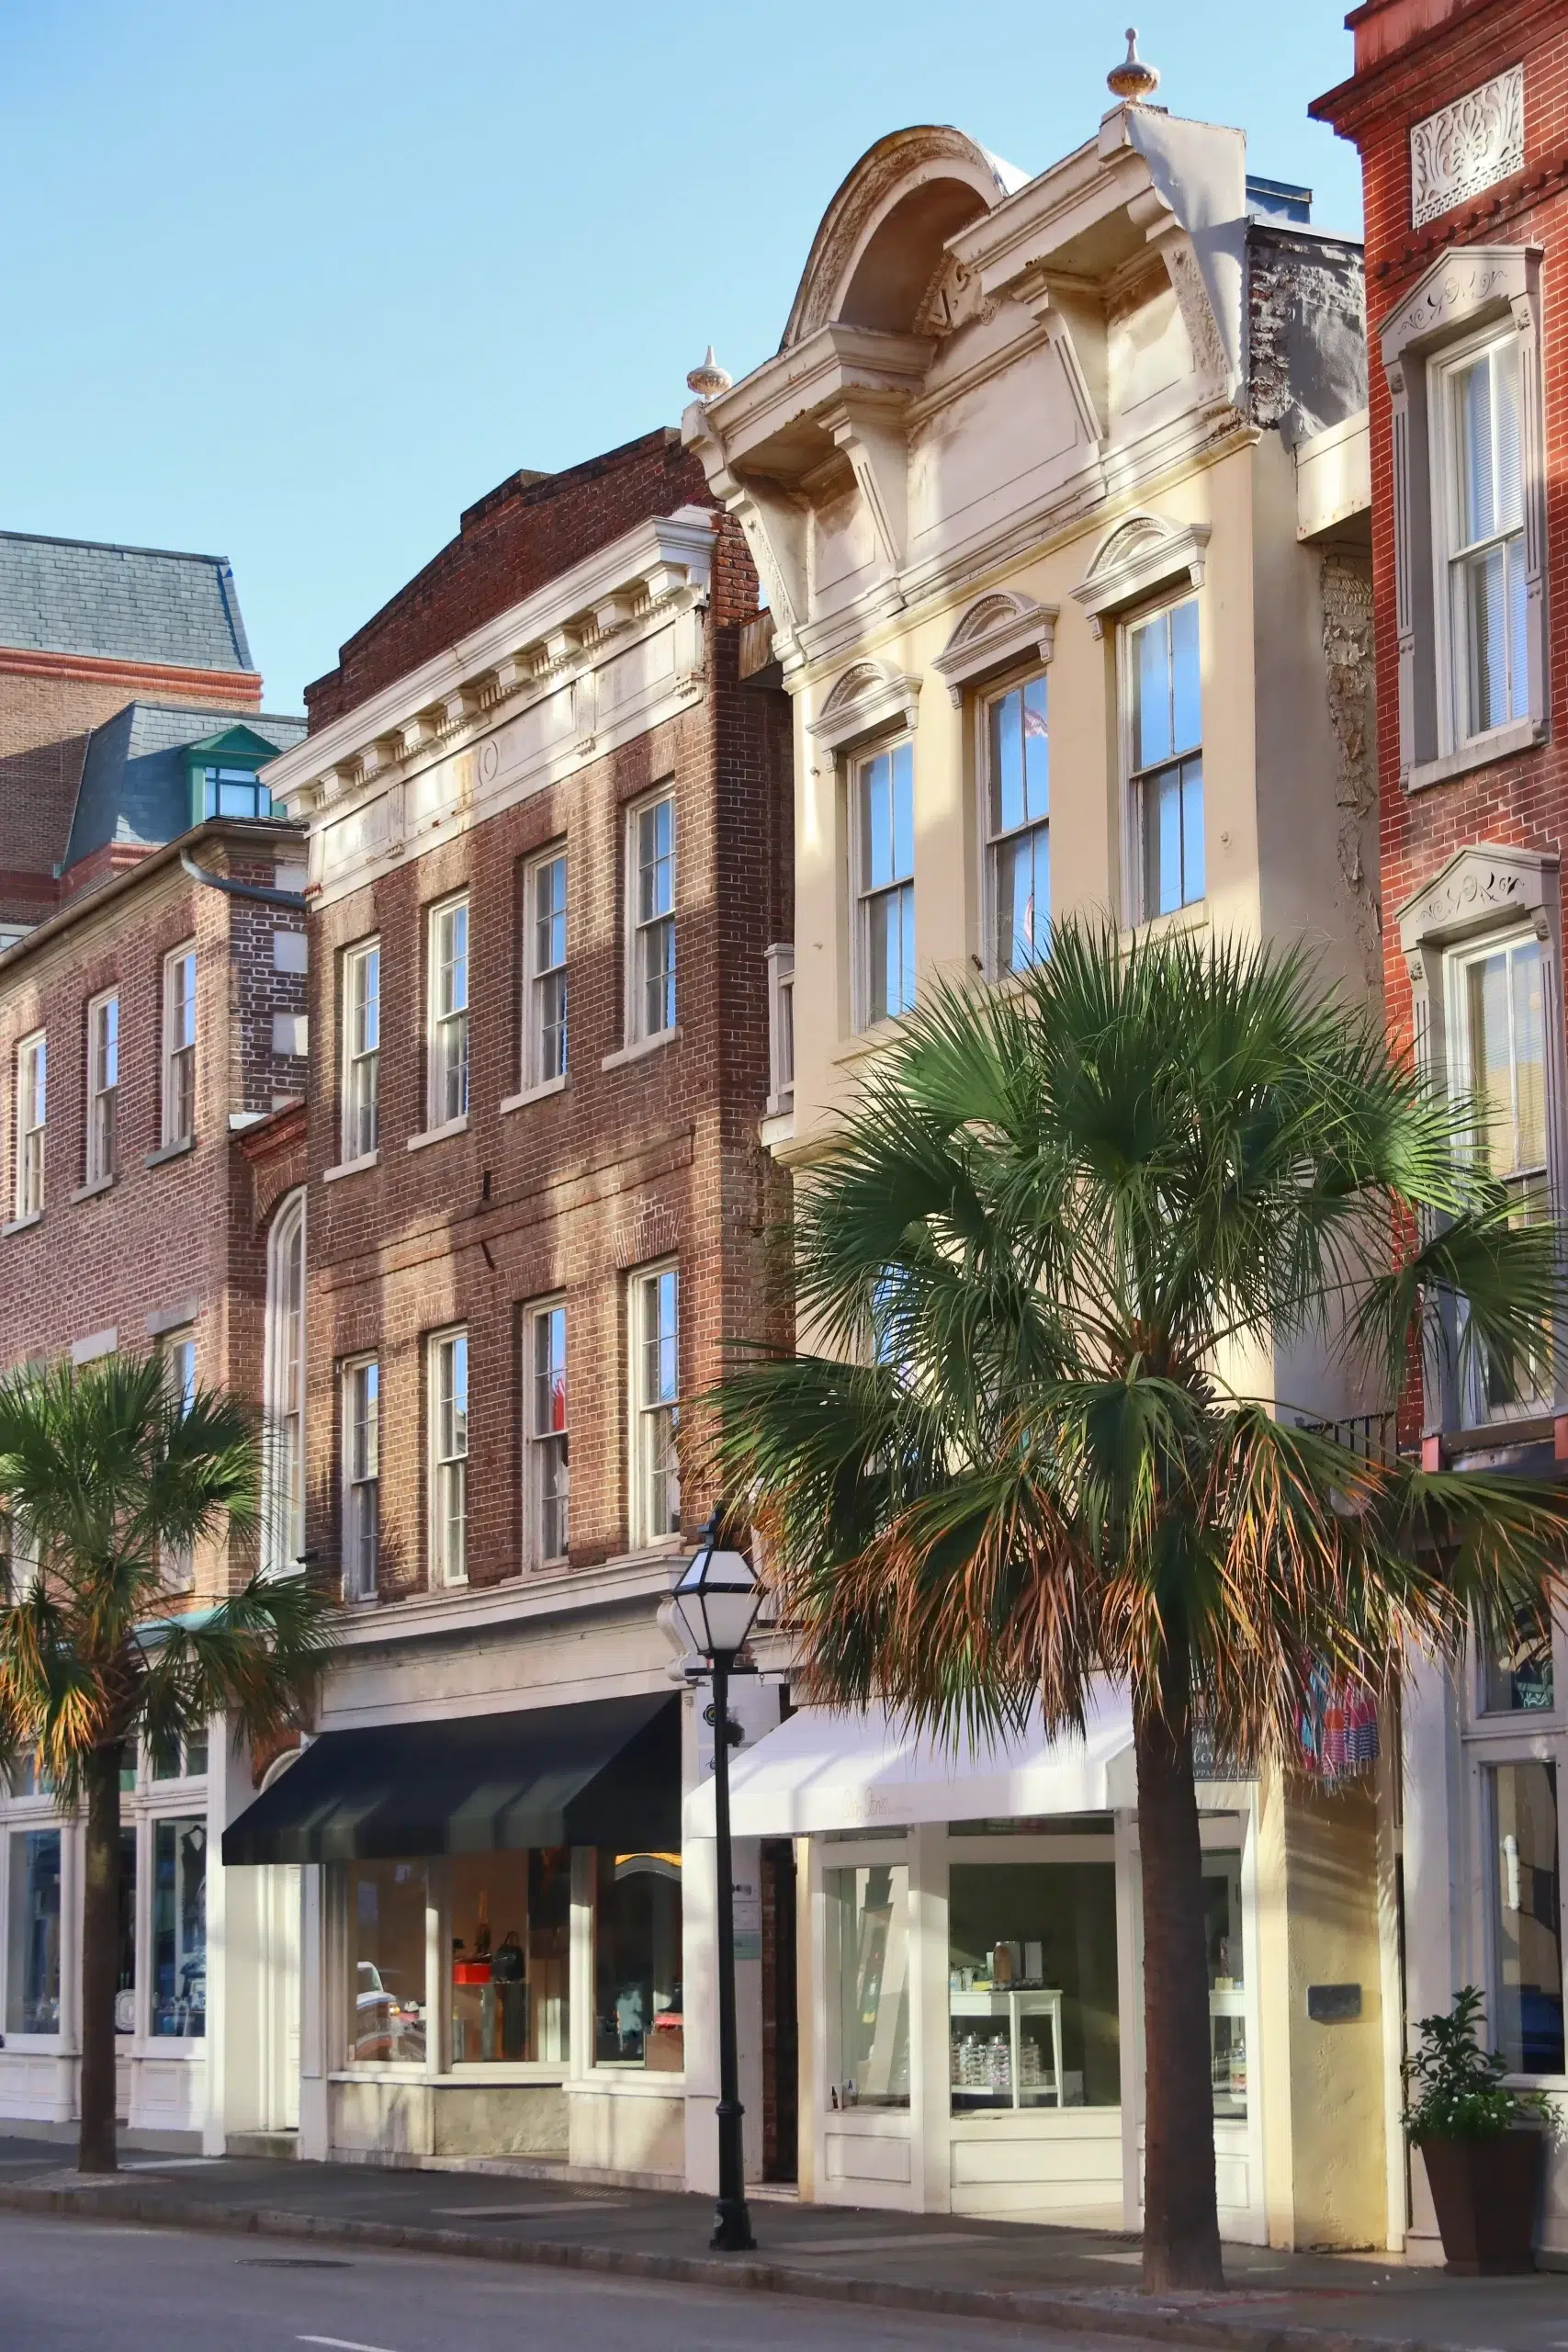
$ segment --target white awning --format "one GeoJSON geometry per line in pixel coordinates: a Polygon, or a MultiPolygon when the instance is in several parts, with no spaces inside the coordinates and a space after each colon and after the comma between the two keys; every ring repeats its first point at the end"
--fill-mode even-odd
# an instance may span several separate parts
{"type": "MultiPolygon", "coordinates": [[[[1084,1732],[1049,1738],[1036,1726],[1008,1741],[950,1745],[914,1733],[880,1708],[859,1713],[816,1707],[802,1709],[751,1746],[732,1753],[730,1767],[732,1832],[738,1837],[783,1837],[936,1822],[1102,1813],[1135,1804],[1131,1713],[1123,1692],[1102,1690],[1088,1713],[1084,1732]]],[[[688,1794],[682,1815],[686,1838],[710,1838],[716,1834],[711,1779],[688,1794]]]]}

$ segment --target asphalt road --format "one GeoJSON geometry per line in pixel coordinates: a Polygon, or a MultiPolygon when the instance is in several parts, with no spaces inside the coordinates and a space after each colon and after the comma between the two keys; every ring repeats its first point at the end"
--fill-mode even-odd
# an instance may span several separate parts
{"type": "MultiPolygon", "coordinates": [[[[1051,2352],[1095,2352],[1095,2338],[837,2306],[764,2295],[744,2296],[533,2269],[514,2274],[480,2262],[322,2248],[319,2255],[246,2238],[0,2214],[0,2352],[486,2352],[494,2345],[512,2352],[953,2352],[953,2345],[1028,2345],[1051,2352]]],[[[1131,2352],[1123,2339],[1098,2352],[1131,2352]]]]}

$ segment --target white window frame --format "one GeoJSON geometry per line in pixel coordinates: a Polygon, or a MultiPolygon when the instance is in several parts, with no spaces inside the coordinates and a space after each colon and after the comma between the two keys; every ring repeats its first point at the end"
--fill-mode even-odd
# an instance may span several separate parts
{"type": "Polygon", "coordinates": [[[565,1298],[558,1295],[534,1303],[525,1310],[524,1338],[525,1494],[527,1521],[526,1557],[530,1567],[565,1566],[570,1557],[570,1332],[565,1298]],[[558,1334],[565,1419],[556,1427],[550,1408],[540,1358],[541,1343],[552,1350],[558,1334]],[[559,1532],[566,1541],[550,1543],[549,1511],[559,1504],[559,1532]]]}
{"type": "Polygon", "coordinates": [[[89,1001],[86,1016],[85,1062],[85,1182],[90,1187],[107,1186],[118,1173],[118,1119],[119,995],[117,987],[102,992],[89,1001]]]}
{"type": "Polygon", "coordinates": [[[378,1071],[380,1016],[380,940],[373,936],[346,950],[343,959],[342,1015],[343,1051],[341,1159],[345,1165],[374,1157],[378,1149],[378,1071]]]}
{"type": "MultiPolygon", "coordinates": [[[[993,710],[1013,694],[1021,695],[1030,685],[1039,684],[1046,690],[1047,765],[1049,769],[1049,669],[1037,663],[1026,670],[1005,675],[974,695],[974,712],[979,837],[982,847],[982,962],[986,978],[994,983],[1012,978],[1032,967],[1002,967],[998,952],[1000,898],[998,877],[1001,854],[1010,842],[1025,841],[1039,832],[1044,835],[1048,876],[1050,871],[1049,775],[1047,782],[1047,809],[1043,819],[1029,820],[1011,829],[993,827],[991,722],[993,710]]],[[[1047,902],[1042,924],[1041,910],[1036,909],[1036,926],[1048,933],[1052,909],[1047,902]]]]}
{"type": "Polygon", "coordinates": [[[302,1187],[287,1196],[275,1214],[268,1238],[264,1374],[265,1426],[262,1555],[264,1572],[276,1577],[299,1573],[304,1546],[307,1361],[306,1336],[307,1240],[305,1192],[302,1187]],[[297,1294],[289,1295],[297,1276],[297,1294]]]}
{"type": "Polygon", "coordinates": [[[680,876],[678,824],[674,787],[671,783],[633,803],[627,811],[625,840],[626,1031],[627,1045],[647,1044],[675,1034],[679,1020],[679,976],[677,923],[680,876]],[[641,831],[644,821],[666,807],[670,811],[669,905],[666,910],[643,914],[641,831]],[[664,1017],[656,1023],[649,1019],[649,979],[655,969],[660,974],[664,1017]],[[656,944],[668,948],[667,959],[655,967],[656,944]]]}
{"type": "Polygon", "coordinates": [[[538,1092],[566,1085],[570,1066],[570,990],[569,975],[570,872],[566,844],[558,842],[527,863],[524,872],[523,930],[524,1036],[520,1083],[526,1091],[538,1092]],[[552,958],[556,913],[541,916],[538,895],[541,884],[558,868],[560,879],[559,955],[552,958]],[[558,990],[558,1019],[550,1017],[557,1009],[553,1001],[558,990]],[[558,1030],[558,1046],[551,1034],[558,1030]]]}
{"type": "Polygon", "coordinates": [[[45,1203],[46,1132],[48,1082],[46,1030],[39,1029],[19,1041],[16,1049],[14,1096],[16,1147],[14,1213],[17,1221],[30,1220],[42,1213],[45,1203]]]}
{"type": "Polygon", "coordinates": [[[764,1114],[771,1117],[787,1114],[793,1110],[795,1074],[795,1028],[794,1011],[795,953],[794,943],[777,943],[768,947],[770,1089],[764,1114]]]}
{"type": "Polygon", "coordinates": [[[191,939],[167,953],[163,960],[161,1081],[161,1140],[167,1149],[193,1142],[196,1135],[197,981],[196,943],[191,939]]]}
{"type": "MultiPolygon", "coordinates": [[[[160,1343],[170,1396],[179,1402],[182,1417],[190,1409],[197,1389],[197,1349],[195,1329],[187,1324],[162,1335],[160,1343]]],[[[190,1547],[169,1547],[162,1561],[164,1583],[170,1591],[189,1592],[195,1585],[195,1557],[190,1547]]]]}
{"type": "Polygon", "coordinates": [[[470,899],[465,890],[431,905],[427,919],[427,1130],[434,1131],[455,1125],[468,1118],[469,1075],[469,1012],[471,965],[470,899]],[[462,944],[457,944],[459,921],[462,944]]]}
{"type": "MultiPolygon", "coordinates": [[[[1453,380],[1483,355],[1511,348],[1523,373],[1518,334],[1511,321],[1491,325],[1442,346],[1427,362],[1427,396],[1431,432],[1432,576],[1435,605],[1434,656],[1438,690],[1438,748],[1441,755],[1479,747],[1528,720],[1529,707],[1528,588],[1524,680],[1512,680],[1509,714],[1487,728],[1472,727],[1468,707],[1469,662],[1461,639],[1466,614],[1455,590],[1455,575],[1462,563],[1496,545],[1511,548],[1508,564],[1525,570],[1529,489],[1524,383],[1519,382],[1519,519],[1513,527],[1462,548],[1458,540],[1459,458],[1451,394],[1453,380]]],[[[1497,451],[1494,409],[1494,459],[1497,451]]]]}
{"type": "Polygon", "coordinates": [[[632,1550],[648,1550],[679,1542],[680,1481],[672,1449],[680,1411],[680,1275],[678,1261],[671,1259],[637,1269],[627,1279],[628,1392],[630,1402],[628,1519],[632,1550]],[[649,1323],[649,1312],[658,1317],[665,1278],[672,1284],[675,1383],[674,1396],[652,1395],[648,1376],[649,1346],[663,1340],[662,1327],[649,1323]],[[670,1527],[669,1495],[673,1489],[676,1526],[670,1527]],[[666,1498],[660,1509],[655,1498],[656,1482],[666,1498]]]}
{"type": "Polygon", "coordinates": [[[429,1334],[427,1344],[427,1453],[429,1499],[429,1583],[436,1589],[462,1586],[468,1582],[468,1329],[458,1324],[429,1334]],[[457,1429],[459,1393],[461,1397],[461,1430],[457,1429]]]}
{"type": "Polygon", "coordinates": [[[1198,590],[1185,581],[1179,591],[1127,611],[1117,621],[1117,691],[1122,778],[1122,831],[1126,859],[1128,914],[1134,925],[1180,920],[1206,903],[1209,859],[1207,777],[1205,766],[1202,665],[1203,627],[1202,599],[1198,590]],[[1135,762],[1134,671],[1134,641],[1138,632],[1190,604],[1197,613],[1200,730],[1198,743],[1173,751],[1168,758],[1141,769],[1135,762]],[[1204,892],[1164,910],[1148,907],[1143,792],[1148,784],[1173,770],[1179,771],[1193,759],[1199,762],[1203,806],[1204,892]]]}
{"type": "Polygon", "coordinates": [[[906,900],[914,941],[914,986],[918,994],[918,947],[919,933],[914,849],[914,732],[908,728],[855,747],[846,754],[850,893],[852,944],[852,1020],[856,1032],[879,1027],[912,1010],[915,1000],[891,1012],[872,1012],[870,940],[873,906],[881,899],[906,900]],[[880,758],[889,760],[890,792],[894,783],[897,754],[907,748],[910,764],[910,859],[908,873],[898,873],[884,884],[873,884],[867,876],[863,807],[870,770],[880,758]]]}
{"type": "Polygon", "coordinates": [[[378,1596],[379,1548],[379,1357],[371,1351],[345,1360],[341,1368],[342,1425],[342,1580],[344,1601],[360,1603],[374,1601],[378,1596]]]}

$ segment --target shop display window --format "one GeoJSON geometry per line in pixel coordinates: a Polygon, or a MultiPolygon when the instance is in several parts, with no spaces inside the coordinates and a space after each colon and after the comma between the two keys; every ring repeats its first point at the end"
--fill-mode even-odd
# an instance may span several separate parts
{"type": "Polygon", "coordinates": [[[208,1835],[205,1818],[160,1819],[153,1826],[152,1972],[152,2035],[190,2040],[206,2036],[206,1876],[208,1835]]]}
{"type": "Polygon", "coordinates": [[[1211,2026],[1212,2075],[1215,2117],[1225,2120],[1245,2120],[1247,2111],[1247,2061],[1245,2014],[1245,1955],[1240,1883],[1240,1853],[1208,1849],[1203,1856],[1203,1892],[1211,2026]]]}
{"type": "Polygon", "coordinates": [[[11,2033],[54,2035],[60,2030],[62,1838],[58,1828],[12,1834],[9,1855],[6,2029],[11,2033]]]}
{"type": "Polygon", "coordinates": [[[1113,1862],[954,1862],[950,1872],[949,1914],[950,2086],[953,2112],[1048,2107],[1118,2106],[1121,2097],[1115,1877],[1113,1862]]]}
{"type": "Polygon", "coordinates": [[[1557,1770],[1556,1764],[1531,1759],[1501,1763],[1485,1769],[1495,1853],[1492,1873],[1492,1928],[1495,1996],[1492,2009],[1492,2038],[1515,2073],[1560,2075],[1564,2070],[1564,2023],[1557,1770]]]}
{"type": "Polygon", "coordinates": [[[489,1852],[454,1857],[450,1874],[452,1952],[451,2054],[453,2064],[546,2062],[565,2064],[568,2055],[570,1897],[570,1856],[566,1848],[489,1852]]]}
{"type": "Polygon", "coordinates": [[[598,2065],[646,2067],[649,2071],[682,2072],[684,2064],[682,1979],[682,1888],[680,1855],[645,1851],[620,1853],[601,1848],[596,1851],[594,1922],[595,2062],[598,2065]]]}
{"type": "Polygon", "coordinates": [[[115,2031],[119,2034],[131,2034],[135,2032],[137,1833],[133,1826],[121,1828],[118,1893],[118,1936],[115,2008],[115,2031]]]}
{"type": "Polygon", "coordinates": [[[909,2103],[910,1928],[908,1865],[897,1863],[829,1870],[826,1874],[829,1932],[829,1983],[836,1987],[837,2059],[829,2103],[839,2108],[908,2109],[909,2103]]]}
{"type": "Polygon", "coordinates": [[[1551,1634],[1523,1615],[1506,1635],[1489,1649],[1482,1660],[1481,1706],[1483,1713],[1550,1713],[1555,1705],[1551,1634]]]}
{"type": "Polygon", "coordinates": [[[426,2054],[427,2017],[426,1959],[427,1873],[423,1860],[358,1861],[348,1870],[349,2003],[348,2045],[351,2061],[365,2064],[392,2061],[423,2063],[426,2054]]]}

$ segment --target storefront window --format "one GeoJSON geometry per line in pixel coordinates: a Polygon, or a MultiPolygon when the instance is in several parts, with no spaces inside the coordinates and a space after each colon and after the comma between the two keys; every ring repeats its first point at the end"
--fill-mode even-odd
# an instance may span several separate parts
{"type": "Polygon", "coordinates": [[[1212,2074],[1215,2118],[1246,2120],[1247,2076],[1245,2012],[1245,1962],[1238,1853],[1211,1850],[1203,1855],[1203,1890],[1207,1960],[1210,1993],[1212,2074]]]}
{"type": "Polygon", "coordinates": [[[152,1915],[152,2033],[156,2036],[187,2039],[205,2036],[206,2007],[206,1896],[207,1825],[201,1817],[159,1820],[154,1826],[154,1876],[152,1915]]]}
{"type": "Polygon", "coordinates": [[[54,2035],[60,2029],[61,1954],[61,1832],[57,1829],[16,1833],[10,1838],[8,1903],[9,1918],[6,2015],[6,2030],[12,2033],[54,2035]]]}
{"type": "Polygon", "coordinates": [[[950,2082],[953,2110],[1120,2104],[1119,2010],[1114,1865],[1110,1862],[953,1864],[950,1873],[950,2082]]]}
{"type": "Polygon", "coordinates": [[[1493,1877],[1493,1932],[1495,1980],[1492,2036],[1515,2073],[1553,2075],[1564,2072],[1564,2024],[1556,1765],[1529,1759],[1486,1768],[1495,1855],[1493,1877]]]}
{"type": "Polygon", "coordinates": [[[451,1863],[452,2062],[567,2063],[571,1861],[569,1849],[458,1855],[451,1863]]]}
{"type": "Polygon", "coordinates": [[[829,2086],[830,2106],[907,2109],[909,2104],[909,1915],[908,1866],[903,1864],[874,1864],[826,1872],[829,1923],[829,1971],[837,1988],[838,2043],[836,2079],[829,2086]]]}
{"type": "Polygon", "coordinates": [[[1483,1659],[1482,1708],[1484,1713],[1549,1713],[1554,1705],[1554,1679],[1551,1634],[1523,1617],[1507,1635],[1494,1645],[1483,1659]]]}
{"type": "Polygon", "coordinates": [[[423,1860],[357,1862],[349,1870],[348,1905],[351,2008],[348,2039],[350,2060],[360,2063],[400,2062],[423,2063],[426,2053],[426,1868],[423,1860]]]}
{"type": "Polygon", "coordinates": [[[681,1860],[678,1854],[644,1851],[622,1853],[597,1850],[594,1928],[595,2063],[602,2065],[644,2066],[652,2072],[683,2070],[681,1860]]]}
{"type": "Polygon", "coordinates": [[[120,1864],[118,1892],[118,1951],[115,2008],[115,2032],[131,2035],[135,2030],[136,1929],[135,1910],[137,1834],[134,1827],[123,1827],[120,1833],[120,1864]]]}

